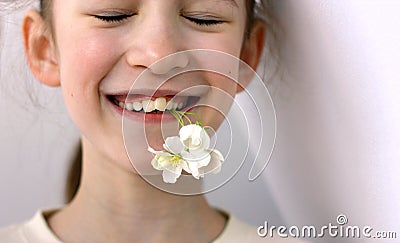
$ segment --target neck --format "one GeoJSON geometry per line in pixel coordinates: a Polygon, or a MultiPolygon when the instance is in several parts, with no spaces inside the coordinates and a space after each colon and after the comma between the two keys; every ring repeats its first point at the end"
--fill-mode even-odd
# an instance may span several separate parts
{"type": "Polygon", "coordinates": [[[83,163],[81,185],[73,201],[65,208],[49,218],[49,225],[64,242],[107,242],[111,240],[117,242],[175,242],[184,240],[191,241],[196,238],[200,241],[210,241],[218,236],[225,224],[225,219],[220,213],[210,208],[203,195],[191,196],[183,196],[171,194],[160,190],[147,183],[137,174],[101,157],[98,153],[93,153],[90,144],[83,142],[83,163]]]}

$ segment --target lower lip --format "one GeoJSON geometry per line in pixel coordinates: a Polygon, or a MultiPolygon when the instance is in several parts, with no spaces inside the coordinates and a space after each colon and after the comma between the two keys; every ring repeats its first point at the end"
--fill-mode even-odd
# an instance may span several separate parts
{"type": "MultiPolygon", "coordinates": [[[[111,101],[107,99],[106,99],[111,106],[112,106],[113,110],[117,112],[120,116],[125,117],[131,120],[142,123],[154,123],[169,122],[176,121],[176,118],[168,112],[156,114],[158,113],[132,112],[122,108],[117,105],[111,101]]],[[[184,112],[188,111],[194,106],[192,105],[191,105],[182,110],[184,112]]]]}

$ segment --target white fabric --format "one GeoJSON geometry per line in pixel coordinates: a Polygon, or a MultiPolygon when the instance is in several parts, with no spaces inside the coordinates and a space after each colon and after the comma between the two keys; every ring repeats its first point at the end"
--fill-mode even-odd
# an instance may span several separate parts
{"type": "MultiPolygon", "coordinates": [[[[0,229],[0,243],[61,243],[61,240],[57,238],[55,234],[51,231],[45,219],[45,215],[51,214],[55,210],[51,210],[47,211],[38,211],[32,219],[22,224],[10,226],[6,228],[0,229]]],[[[218,238],[213,241],[213,243],[240,243],[249,242],[253,243],[260,242],[265,242],[265,240],[257,235],[257,227],[249,225],[239,220],[232,215],[228,215],[229,218],[225,228],[218,238]]],[[[267,242],[278,243],[280,242],[299,243],[301,242],[293,239],[275,239],[267,242]]]]}

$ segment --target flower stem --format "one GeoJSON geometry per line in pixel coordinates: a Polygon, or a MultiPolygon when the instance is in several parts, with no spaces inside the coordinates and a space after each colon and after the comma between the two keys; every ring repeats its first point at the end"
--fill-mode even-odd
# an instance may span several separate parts
{"type": "Polygon", "coordinates": [[[196,117],[197,118],[197,122],[195,124],[202,126],[201,118],[200,118],[199,114],[192,112],[185,112],[174,110],[170,110],[170,112],[178,121],[182,127],[186,124],[184,124],[184,119],[185,119],[190,123],[188,124],[193,124],[188,115],[192,115],[196,117]]]}
{"type": "Polygon", "coordinates": [[[170,112],[178,121],[182,127],[184,126],[184,122],[182,118],[178,112],[179,111],[174,110],[170,110],[170,112]]]}

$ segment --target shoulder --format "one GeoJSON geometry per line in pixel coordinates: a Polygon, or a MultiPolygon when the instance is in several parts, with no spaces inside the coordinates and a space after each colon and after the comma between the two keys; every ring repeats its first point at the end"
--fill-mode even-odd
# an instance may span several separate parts
{"type": "Polygon", "coordinates": [[[22,224],[20,225],[14,225],[3,228],[0,229],[0,242],[5,242],[5,243],[9,242],[13,242],[17,243],[22,242],[27,242],[21,234],[22,224]]]}
{"type": "Polygon", "coordinates": [[[23,223],[10,226],[0,229],[0,242],[3,243],[40,243],[44,242],[53,243],[61,243],[54,235],[51,231],[46,222],[44,214],[53,212],[53,210],[50,211],[38,211],[33,218],[23,223]]]}
{"type": "Polygon", "coordinates": [[[289,238],[264,238],[258,235],[258,226],[254,226],[246,223],[238,219],[232,215],[228,214],[228,220],[225,228],[218,238],[213,241],[213,243],[223,243],[250,242],[255,243],[259,242],[280,243],[305,243],[305,242],[297,239],[289,238]]]}

